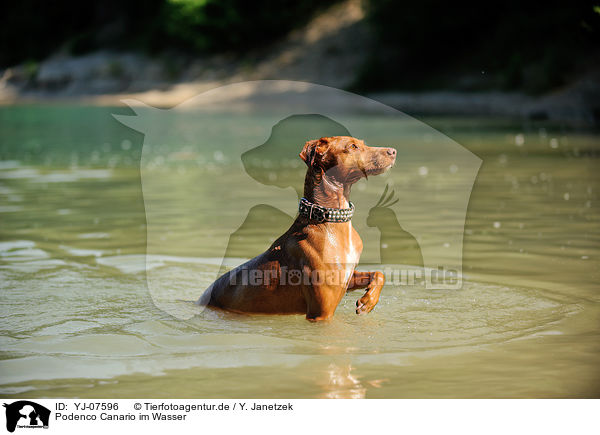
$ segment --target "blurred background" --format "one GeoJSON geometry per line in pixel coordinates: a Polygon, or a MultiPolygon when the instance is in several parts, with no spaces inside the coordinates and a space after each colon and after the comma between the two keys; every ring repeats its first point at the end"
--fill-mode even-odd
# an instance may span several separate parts
{"type": "Polygon", "coordinates": [[[308,81],[363,93],[413,114],[483,114],[564,120],[580,124],[596,124],[600,118],[599,61],[600,3],[593,1],[506,1],[492,5],[473,1],[311,0],[286,1],[200,0],[142,0],[89,2],[62,0],[50,3],[28,0],[6,2],[0,22],[0,102],[9,103],[30,100],[92,97],[97,102],[119,102],[110,95],[136,94],[151,105],[170,107],[191,96],[224,83],[255,79],[284,79],[308,81]],[[161,93],[142,95],[153,90],[161,93]]]}

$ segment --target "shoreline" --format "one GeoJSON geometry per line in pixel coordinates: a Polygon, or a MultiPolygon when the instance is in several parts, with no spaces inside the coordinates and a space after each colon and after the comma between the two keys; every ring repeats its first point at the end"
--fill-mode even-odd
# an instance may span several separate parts
{"type": "MultiPolygon", "coordinates": [[[[548,121],[583,127],[599,127],[600,121],[600,87],[595,80],[582,80],[556,93],[539,96],[530,96],[522,93],[493,91],[485,92],[462,92],[446,91],[408,92],[389,91],[363,94],[366,97],[412,115],[499,118],[527,121],[548,121]]],[[[228,99],[228,110],[241,111],[253,110],[262,104],[254,98],[253,81],[215,81],[213,82],[196,82],[158,85],[163,89],[154,89],[143,92],[69,95],[61,92],[26,92],[18,93],[8,98],[4,94],[0,100],[0,107],[31,105],[79,105],[105,107],[127,106],[123,100],[136,100],[143,104],[161,109],[170,109],[202,93],[227,85],[244,82],[248,84],[246,94],[242,96],[230,95],[228,99]]],[[[355,107],[358,112],[363,111],[364,107],[355,107]]],[[[336,102],[330,102],[330,106],[335,106],[336,102]]],[[[295,82],[302,86],[303,82],[295,82]]]]}
{"type": "MultiPolygon", "coordinates": [[[[303,27],[293,31],[279,41],[243,57],[221,54],[192,56],[166,52],[153,57],[137,52],[98,50],[77,57],[60,51],[38,63],[25,63],[0,71],[0,107],[28,104],[63,104],[101,106],[124,106],[123,100],[137,100],[143,104],[163,109],[174,107],[204,92],[223,86],[248,82],[248,86],[236,86],[236,94],[219,94],[227,99],[227,110],[255,110],[269,105],[268,100],[256,94],[256,80],[286,80],[296,83],[288,89],[302,98],[310,98],[301,91],[309,83],[341,89],[352,89],[361,69],[368,63],[371,37],[360,0],[345,0],[326,9],[303,27]]],[[[382,92],[364,92],[356,93],[411,115],[428,116],[468,116],[509,118],[526,121],[547,121],[594,128],[600,127],[600,64],[591,61],[586,71],[581,71],[562,87],[538,96],[533,96],[520,92],[496,91],[447,90],[441,89],[422,92],[402,92],[390,89],[382,92]]],[[[336,101],[319,101],[320,106],[336,109],[336,101]]],[[[358,111],[368,111],[368,107],[356,107],[358,111]]],[[[218,105],[224,101],[214,101],[218,105]]]]}

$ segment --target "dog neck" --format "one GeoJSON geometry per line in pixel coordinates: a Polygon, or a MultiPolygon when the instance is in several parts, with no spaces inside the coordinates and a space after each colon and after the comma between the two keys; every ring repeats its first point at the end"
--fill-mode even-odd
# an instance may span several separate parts
{"type": "Polygon", "coordinates": [[[350,191],[351,185],[342,183],[327,175],[321,172],[317,173],[310,167],[306,175],[304,187],[304,197],[309,201],[322,207],[331,208],[346,209],[350,207],[349,202],[350,191]]]}

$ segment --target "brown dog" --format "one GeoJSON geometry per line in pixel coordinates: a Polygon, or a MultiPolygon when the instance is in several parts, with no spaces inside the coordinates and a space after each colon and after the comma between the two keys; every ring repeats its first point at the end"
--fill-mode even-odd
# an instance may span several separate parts
{"type": "Polygon", "coordinates": [[[308,167],[299,215],[290,228],[263,253],[218,278],[204,293],[197,303],[235,312],[273,314],[306,314],[307,320],[316,321],[331,318],[346,291],[366,288],[366,292],[357,302],[356,314],[369,313],[378,302],[384,279],[382,272],[355,272],[362,250],[362,241],[350,222],[354,208],[349,199],[351,186],[364,176],[382,174],[395,163],[396,150],[392,148],[367,147],[362,140],[344,136],[336,136],[307,141],[300,155],[308,167]]]}

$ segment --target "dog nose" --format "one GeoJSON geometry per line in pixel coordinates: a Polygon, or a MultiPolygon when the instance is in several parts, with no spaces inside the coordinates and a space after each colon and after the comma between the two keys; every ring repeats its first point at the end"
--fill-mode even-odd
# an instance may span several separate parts
{"type": "Polygon", "coordinates": [[[393,148],[388,148],[387,150],[387,154],[391,156],[395,156],[396,154],[396,150],[393,148]]]}

